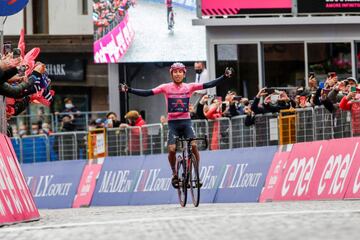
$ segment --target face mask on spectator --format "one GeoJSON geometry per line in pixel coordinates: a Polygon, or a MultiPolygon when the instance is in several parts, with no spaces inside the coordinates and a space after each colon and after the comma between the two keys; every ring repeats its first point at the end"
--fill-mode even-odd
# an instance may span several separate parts
{"type": "Polygon", "coordinates": [[[19,137],[20,136],[26,135],[26,130],[19,130],[18,135],[19,133],[19,137]]]}
{"type": "Polygon", "coordinates": [[[65,108],[70,109],[74,107],[73,104],[69,103],[67,103],[66,105],[65,103],[65,108]]]}
{"type": "Polygon", "coordinates": [[[38,135],[39,133],[39,131],[37,130],[32,130],[32,135],[38,135]]]}
{"type": "Polygon", "coordinates": [[[201,69],[197,69],[194,71],[198,74],[201,74],[203,70],[201,69]]]}

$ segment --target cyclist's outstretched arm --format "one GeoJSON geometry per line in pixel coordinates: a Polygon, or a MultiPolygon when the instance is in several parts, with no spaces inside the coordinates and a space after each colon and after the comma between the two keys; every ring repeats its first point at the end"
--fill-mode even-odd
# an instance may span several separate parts
{"type": "Polygon", "coordinates": [[[129,86],[128,91],[128,92],[139,96],[143,96],[145,97],[154,95],[154,93],[151,89],[149,90],[140,89],[130,88],[129,86]]]}
{"type": "Polygon", "coordinates": [[[230,78],[233,73],[233,70],[230,68],[226,68],[224,75],[223,75],[216,79],[209,82],[203,84],[203,89],[211,88],[216,86],[220,84],[225,78],[230,78]]]}
{"type": "Polygon", "coordinates": [[[164,90],[164,84],[161,85],[153,89],[146,90],[144,89],[137,89],[126,86],[128,85],[120,84],[120,91],[124,92],[128,92],[136,95],[145,97],[154,95],[162,93],[164,90]]]}

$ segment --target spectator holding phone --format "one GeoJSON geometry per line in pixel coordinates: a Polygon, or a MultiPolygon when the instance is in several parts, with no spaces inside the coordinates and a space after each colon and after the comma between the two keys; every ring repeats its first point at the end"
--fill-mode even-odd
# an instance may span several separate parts
{"type": "Polygon", "coordinates": [[[347,95],[350,91],[352,87],[355,87],[356,89],[357,81],[356,79],[352,77],[349,77],[345,80],[341,81],[336,84],[330,92],[328,96],[328,98],[331,102],[335,104],[340,102],[343,97],[347,95]]]}
{"type": "MultiPolygon", "coordinates": [[[[225,100],[222,104],[224,105],[222,107],[223,111],[222,115],[225,117],[230,117],[230,118],[244,113],[243,108],[242,97],[237,95],[235,91],[228,91],[227,95],[225,96],[225,100]]],[[[247,99],[244,99],[244,103],[245,101],[247,99]]]]}
{"type": "Polygon", "coordinates": [[[267,96],[269,92],[272,92],[272,90],[269,91],[269,89],[265,87],[265,88],[260,89],[256,96],[255,97],[251,106],[252,111],[256,114],[263,114],[267,112],[265,108],[264,109],[263,104],[260,104],[260,102],[261,98],[267,96]]]}
{"type": "Polygon", "coordinates": [[[355,101],[359,101],[360,99],[360,88],[357,86],[351,86],[350,88],[350,92],[346,95],[348,96],[344,96],[340,102],[339,107],[343,110],[347,110],[347,111],[351,110],[352,106],[352,103],[355,101]]]}

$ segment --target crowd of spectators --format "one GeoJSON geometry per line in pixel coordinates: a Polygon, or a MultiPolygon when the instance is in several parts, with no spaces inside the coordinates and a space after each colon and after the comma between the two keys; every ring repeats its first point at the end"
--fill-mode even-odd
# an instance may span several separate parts
{"type": "Polygon", "coordinates": [[[339,108],[343,110],[350,110],[351,106],[354,101],[360,100],[360,86],[355,78],[349,77],[340,81],[335,73],[329,73],[328,78],[324,81],[317,81],[316,76],[312,73],[308,80],[308,87],[289,88],[285,90],[273,88],[262,88],[252,100],[237,95],[236,91],[229,91],[222,102],[221,97],[204,95],[196,107],[190,106],[192,119],[214,119],[222,117],[232,117],[240,115],[247,115],[245,123],[248,126],[254,124],[254,118],[256,114],[276,113],[282,110],[294,108],[305,108],[323,105],[331,114],[339,108]]]}
{"type": "Polygon", "coordinates": [[[96,40],[102,37],[106,34],[113,29],[113,27],[120,23],[125,16],[126,12],[130,6],[134,6],[136,0],[94,0],[93,7],[93,18],[96,40]]]}
{"type": "MultiPolygon", "coordinates": [[[[30,104],[40,104],[46,106],[50,106],[51,102],[53,101],[54,91],[51,90],[50,85],[51,81],[48,76],[45,64],[35,61],[40,52],[40,48],[35,48],[25,54],[25,47],[23,31],[22,31],[17,48],[12,48],[11,43],[5,43],[4,48],[0,53],[0,95],[5,97],[6,111],[6,115],[7,119],[18,115],[28,108],[30,104]]],[[[19,133],[27,133],[26,125],[23,128],[18,130],[19,133]]],[[[8,135],[12,136],[12,131],[10,125],[8,128],[8,135]]]]}

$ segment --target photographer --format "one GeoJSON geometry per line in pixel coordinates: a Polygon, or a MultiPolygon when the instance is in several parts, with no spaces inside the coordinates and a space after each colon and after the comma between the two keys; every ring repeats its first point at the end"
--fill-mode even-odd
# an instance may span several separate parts
{"type": "Polygon", "coordinates": [[[229,91],[227,94],[223,103],[223,116],[225,117],[229,117],[229,118],[243,114],[244,114],[244,110],[243,109],[246,105],[244,104],[248,104],[248,99],[244,98],[240,97],[242,96],[237,96],[236,92],[232,91],[229,91]]]}
{"type": "Polygon", "coordinates": [[[333,89],[337,82],[337,78],[330,78],[330,77],[325,81],[327,82],[320,82],[318,90],[316,92],[314,97],[313,98],[313,104],[317,106],[323,105],[328,111],[332,113],[333,112],[337,109],[336,108],[333,103],[329,98],[329,94],[333,89]]]}
{"type": "Polygon", "coordinates": [[[117,117],[117,114],[114,112],[110,112],[106,114],[106,118],[105,125],[106,128],[118,128],[120,126],[120,122],[117,117]]]}
{"type": "Polygon", "coordinates": [[[338,82],[330,92],[328,95],[328,99],[333,103],[335,104],[340,102],[344,96],[345,96],[350,92],[351,88],[356,88],[357,82],[356,78],[351,77],[346,78],[348,79],[338,82]]]}

